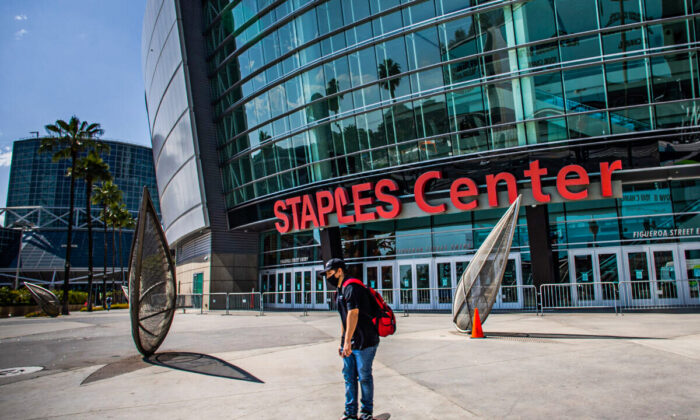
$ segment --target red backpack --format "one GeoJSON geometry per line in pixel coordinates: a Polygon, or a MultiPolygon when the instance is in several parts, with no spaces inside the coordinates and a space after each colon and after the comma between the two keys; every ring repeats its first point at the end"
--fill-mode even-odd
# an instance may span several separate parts
{"type": "Polygon", "coordinates": [[[366,288],[369,292],[376,304],[375,313],[376,315],[371,319],[377,329],[379,336],[386,337],[395,333],[396,329],[396,320],[392,309],[384,300],[381,294],[372,288],[364,285],[359,279],[349,278],[343,283],[343,287],[349,284],[357,284],[366,288]]]}

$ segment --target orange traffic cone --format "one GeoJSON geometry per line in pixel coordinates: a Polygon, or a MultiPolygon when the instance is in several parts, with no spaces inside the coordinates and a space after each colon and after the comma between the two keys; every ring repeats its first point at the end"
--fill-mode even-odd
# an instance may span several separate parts
{"type": "Polygon", "coordinates": [[[472,331],[471,338],[485,338],[482,328],[481,322],[479,316],[478,308],[475,308],[474,315],[474,317],[472,325],[472,331]]]}

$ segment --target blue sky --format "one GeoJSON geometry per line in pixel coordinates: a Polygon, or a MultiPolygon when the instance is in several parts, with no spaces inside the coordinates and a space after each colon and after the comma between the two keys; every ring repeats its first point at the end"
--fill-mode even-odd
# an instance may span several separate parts
{"type": "Polygon", "coordinates": [[[58,119],[69,119],[73,114],[86,121],[100,123],[105,131],[104,138],[150,146],[141,64],[141,29],[146,0],[1,0],[0,5],[0,91],[2,95],[0,102],[0,208],[6,204],[11,148],[13,140],[31,136],[30,131],[45,133],[44,126],[58,119]]]}

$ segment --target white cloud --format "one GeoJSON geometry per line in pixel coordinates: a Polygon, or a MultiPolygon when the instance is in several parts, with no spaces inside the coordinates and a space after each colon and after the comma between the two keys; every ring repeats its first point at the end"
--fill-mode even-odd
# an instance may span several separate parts
{"type": "Polygon", "coordinates": [[[27,34],[29,32],[25,29],[20,29],[20,30],[14,33],[15,38],[16,40],[20,40],[24,37],[23,36],[27,34]]]}
{"type": "Polygon", "coordinates": [[[14,20],[20,21],[27,20],[27,16],[25,14],[22,14],[14,16],[14,20]]]}
{"type": "Polygon", "coordinates": [[[12,153],[12,151],[9,146],[6,146],[1,149],[0,154],[0,167],[9,167],[11,163],[12,153]]]}

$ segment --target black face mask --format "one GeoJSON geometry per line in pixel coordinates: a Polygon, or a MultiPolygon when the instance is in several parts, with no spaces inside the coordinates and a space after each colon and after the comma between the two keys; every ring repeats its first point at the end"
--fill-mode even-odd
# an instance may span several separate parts
{"type": "Polygon", "coordinates": [[[334,276],[332,276],[326,279],[326,280],[328,284],[334,288],[337,288],[338,286],[339,279],[334,276]]]}

